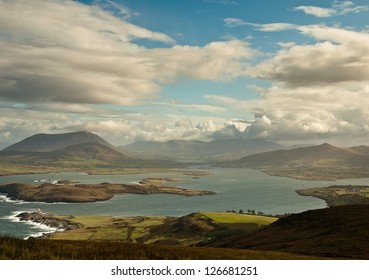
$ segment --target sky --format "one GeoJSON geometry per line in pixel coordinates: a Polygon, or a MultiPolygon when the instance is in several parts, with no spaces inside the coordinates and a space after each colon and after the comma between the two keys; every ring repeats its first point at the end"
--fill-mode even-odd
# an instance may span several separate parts
{"type": "Polygon", "coordinates": [[[275,141],[285,145],[330,143],[338,146],[369,145],[369,5],[368,1],[308,0],[184,0],[179,1],[157,0],[0,0],[0,149],[37,133],[60,133],[85,130],[98,134],[115,145],[123,145],[138,141],[165,141],[174,139],[210,141],[218,139],[261,139],[275,141]]]}

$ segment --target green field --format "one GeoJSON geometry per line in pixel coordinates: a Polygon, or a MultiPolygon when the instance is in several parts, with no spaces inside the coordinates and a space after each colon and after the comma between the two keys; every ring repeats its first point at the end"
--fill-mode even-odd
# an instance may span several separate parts
{"type": "Polygon", "coordinates": [[[219,212],[204,212],[202,213],[195,213],[181,217],[148,216],[128,217],[94,216],[79,216],[75,217],[59,216],[56,218],[67,220],[74,223],[80,224],[81,228],[61,232],[57,232],[51,235],[49,239],[58,240],[109,240],[149,244],[155,243],[176,245],[183,246],[191,246],[212,240],[234,235],[254,232],[278,219],[276,218],[264,216],[219,212]]]}
{"type": "Polygon", "coordinates": [[[225,224],[256,224],[259,226],[265,226],[270,224],[276,221],[277,219],[278,218],[265,216],[255,215],[242,214],[223,212],[203,212],[200,214],[202,214],[209,218],[218,223],[225,224]]]}
{"type": "Polygon", "coordinates": [[[80,224],[84,226],[78,229],[55,233],[49,238],[55,240],[117,240],[136,243],[138,238],[148,235],[151,227],[157,226],[163,224],[166,218],[167,217],[122,217],[100,216],[88,216],[66,217],[62,216],[58,218],[70,220],[69,221],[80,224]]]}

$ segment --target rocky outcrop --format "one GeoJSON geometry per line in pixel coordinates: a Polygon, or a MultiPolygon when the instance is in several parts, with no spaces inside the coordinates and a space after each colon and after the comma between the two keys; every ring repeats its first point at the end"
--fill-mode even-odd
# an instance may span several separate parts
{"type": "Polygon", "coordinates": [[[54,228],[58,230],[69,230],[81,228],[83,226],[80,224],[76,223],[56,217],[53,215],[49,213],[39,211],[37,212],[25,212],[21,213],[16,216],[18,218],[22,221],[29,221],[37,223],[48,226],[54,228]]]}

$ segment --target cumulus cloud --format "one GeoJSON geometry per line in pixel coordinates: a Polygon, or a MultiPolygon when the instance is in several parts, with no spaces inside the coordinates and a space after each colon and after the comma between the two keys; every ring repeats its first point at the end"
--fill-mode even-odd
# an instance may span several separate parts
{"type": "Polygon", "coordinates": [[[281,50],[270,60],[265,61],[258,65],[251,74],[264,79],[273,80],[286,83],[290,86],[301,86],[330,84],[344,82],[357,82],[369,80],[369,34],[367,33],[323,26],[312,25],[314,26],[302,26],[298,28],[302,34],[308,35],[319,41],[317,43],[308,45],[287,45],[281,50]]]}
{"type": "MultiPolygon", "coordinates": [[[[348,85],[343,87],[338,85],[307,87],[290,88],[283,86],[274,86],[264,89],[261,99],[255,100],[239,100],[226,97],[222,97],[208,96],[208,98],[246,112],[252,112],[254,115],[254,120],[250,121],[244,129],[238,129],[244,138],[260,138],[277,140],[331,139],[348,136],[352,139],[369,137],[369,126],[367,121],[369,118],[369,113],[366,107],[369,101],[369,83],[365,82],[348,85]]],[[[239,136],[236,131],[234,134],[239,136]]]]}
{"type": "MultiPolygon", "coordinates": [[[[253,53],[247,43],[239,40],[210,43],[203,47],[191,46],[180,46],[171,38],[165,34],[148,30],[130,23],[103,10],[98,5],[90,6],[72,1],[51,0],[46,2],[41,0],[29,1],[0,1],[0,51],[3,55],[0,61],[0,98],[13,102],[40,103],[55,102],[59,103],[110,104],[132,105],[155,97],[164,84],[173,82],[178,78],[218,80],[227,80],[239,76],[246,66],[245,62],[253,53]],[[162,42],[169,45],[165,48],[148,49],[134,43],[134,39],[145,39],[162,42]]],[[[120,12],[124,15],[132,13],[121,8],[120,12]]]]}

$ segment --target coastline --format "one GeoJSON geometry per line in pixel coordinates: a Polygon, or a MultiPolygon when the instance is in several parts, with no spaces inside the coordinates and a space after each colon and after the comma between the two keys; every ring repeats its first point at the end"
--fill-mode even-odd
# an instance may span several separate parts
{"type": "Polygon", "coordinates": [[[46,238],[52,234],[59,231],[63,231],[66,229],[51,226],[46,223],[46,224],[39,221],[35,221],[31,219],[25,219],[20,216],[21,215],[25,213],[35,213],[32,211],[15,211],[9,216],[3,218],[15,223],[22,223],[30,225],[32,229],[33,229],[38,232],[31,233],[24,237],[22,239],[27,240],[31,238],[35,238],[39,239],[46,238]]]}

